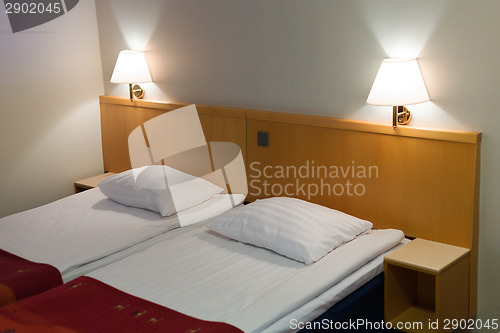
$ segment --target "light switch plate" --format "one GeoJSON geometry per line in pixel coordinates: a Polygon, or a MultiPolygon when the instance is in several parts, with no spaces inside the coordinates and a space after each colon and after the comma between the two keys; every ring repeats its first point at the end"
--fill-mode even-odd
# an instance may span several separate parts
{"type": "Polygon", "coordinates": [[[257,145],[263,147],[269,147],[269,132],[258,131],[257,136],[257,145]]]}

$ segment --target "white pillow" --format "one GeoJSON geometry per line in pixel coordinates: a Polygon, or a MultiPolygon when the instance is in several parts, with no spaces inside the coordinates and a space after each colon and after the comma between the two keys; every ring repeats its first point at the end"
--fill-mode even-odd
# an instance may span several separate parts
{"type": "Polygon", "coordinates": [[[272,250],[287,257],[303,262],[308,265],[318,260],[340,245],[353,239],[358,235],[372,229],[372,223],[329,208],[298,199],[282,197],[276,197],[257,201],[243,207],[232,210],[212,221],[208,226],[212,230],[225,236],[236,240],[272,250]]]}
{"type": "Polygon", "coordinates": [[[102,193],[111,199],[124,205],[145,209],[157,212],[164,216],[169,216],[181,211],[197,205],[209,199],[214,195],[223,191],[221,187],[215,185],[208,181],[185,173],[170,167],[161,165],[152,165],[126,171],[103,179],[98,185],[102,193]]]}

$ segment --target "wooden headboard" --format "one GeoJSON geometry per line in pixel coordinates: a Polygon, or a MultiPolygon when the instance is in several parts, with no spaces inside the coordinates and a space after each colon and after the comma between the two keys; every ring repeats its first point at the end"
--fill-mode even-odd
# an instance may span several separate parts
{"type": "MultiPolygon", "coordinates": [[[[305,199],[372,221],[375,228],[396,228],[404,231],[406,235],[442,242],[471,249],[470,304],[470,315],[475,316],[477,305],[477,274],[480,152],[481,133],[471,132],[427,130],[403,127],[395,130],[390,126],[316,116],[209,106],[197,106],[207,141],[227,141],[237,143],[240,147],[246,162],[249,187],[248,201],[269,196],[288,195],[305,199]],[[268,147],[258,145],[258,132],[267,133],[269,140],[268,147]]],[[[143,122],[163,113],[186,105],[180,104],[138,101],[102,96],[100,100],[104,166],[106,171],[119,172],[130,168],[127,143],[128,134],[143,122]]]]}
{"type": "MultiPolygon", "coordinates": [[[[104,168],[105,172],[121,172],[131,168],[128,145],[128,136],[134,129],[149,120],[166,112],[185,106],[187,104],[151,102],[138,100],[131,102],[127,99],[105,96],[100,96],[102,148],[104,168]]],[[[239,145],[244,157],[246,150],[246,126],[245,111],[240,109],[220,107],[202,106],[197,106],[199,117],[207,142],[213,142],[218,141],[235,143],[239,145]]]]}

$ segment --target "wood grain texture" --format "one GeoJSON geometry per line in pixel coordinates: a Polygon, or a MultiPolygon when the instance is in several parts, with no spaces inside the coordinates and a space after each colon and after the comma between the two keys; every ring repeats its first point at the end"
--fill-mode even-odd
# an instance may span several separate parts
{"type": "Polygon", "coordinates": [[[465,258],[455,263],[448,269],[443,272],[436,277],[436,314],[441,323],[446,319],[464,319],[470,317],[468,304],[470,295],[467,291],[470,282],[468,272],[469,272],[470,258],[471,257],[467,256],[465,258]]]}
{"type": "Polygon", "coordinates": [[[474,132],[447,130],[436,130],[424,129],[400,126],[396,129],[386,125],[380,124],[376,124],[363,121],[340,119],[322,116],[318,116],[298,114],[293,114],[281,112],[275,112],[256,110],[247,110],[246,115],[248,119],[263,120],[275,122],[313,126],[340,129],[352,131],[366,132],[406,137],[411,137],[460,142],[477,144],[480,139],[480,133],[474,132]]]}
{"type": "MultiPolygon", "coordinates": [[[[385,311],[385,320],[389,322],[407,309],[417,303],[418,296],[417,279],[417,272],[386,263],[384,263],[384,289],[385,299],[390,300],[390,302],[384,302],[385,311]]],[[[432,284],[429,288],[433,288],[432,284]]]]}
{"type": "Polygon", "coordinates": [[[439,274],[453,264],[469,254],[470,250],[465,248],[417,238],[394,251],[385,256],[384,260],[389,263],[402,267],[406,267],[414,270],[432,274],[439,274]]]}
{"type": "Polygon", "coordinates": [[[408,235],[469,248],[473,245],[473,228],[475,176],[475,145],[471,144],[393,136],[328,128],[279,123],[248,119],[247,124],[248,137],[247,148],[248,173],[250,184],[249,200],[283,194],[279,191],[288,184],[296,184],[295,189],[287,192],[295,196],[337,209],[372,221],[377,228],[395,227],[405,231],[408,235]],[[267,170],[278,170],[282,167],[293,167],[314,170],[321,166],[346,170],[354,167],[369,170],[372,166],[374,173],[365,177],[347,172],[346,177],[341,172],[338,177],[275,177],[276,172],[267,172],[268,178],[263,173],[265,166],[271,166],[267,170]],[[270,147],[260,147],[256,145],[256,131],[270,132],[270,147]],[[317,188],[321,188],[324,183],[330,184],[321,195],[307,195],[317,188]],[[274,192],[270,185],[267,192],[262,187],[265,182],[279,185],[274,192]],[[311,191],[304,193],[299,185],[311,186],[311,191]],[[349,183],[353,192],[348,193],[349,183]]]}
{"type": "Polygon", "coordinates": [[[247,111],[247,174],[249,178],[249,201],[269,196],[283,195],[294,196],[333,208],[372,221],[375,228],[394,228],[402,230],[408,235],[471,249],[470,292],[470,317],[475,316],[477,309],[477,275],[479,182],[481,134],[476,132],[432,131],[409,128],[401,128],[395,132],[390,126],[375,125],[354,121],[331,119],[320,117],[258,111],[247,111]],[[343,168],[351,166],[369,168],[376,167],[379,175],[364,178],[348,173],[339,177],[286,177],[266,176],[285,166],[312,170],[313,161],[315,167],[321,166],[343,168]],[[347,190],[350,183],[352,190],[356,185],[366,190],[361,195],[339,191],[312,195],[299,189],[328,188],[325,183],[334,188],[347,190]],[[269,132],[270,147],[257,146],[257,131],[269,132]],[[283,193],[288,184],[290,191],[283,193]]]}
{"type": "Polygon", "coordinates": [[[395,325],[399,322],[415,323],[420,322],[424,324],[423,330],[419,329],[408,329],[404,332],[445,332],[444,327],[445,320],[455,319],[459,320],[469,318],[469,284],[469,250],[450,246],[440,243],[435,243],[424,240],[417,239],[403,246],[386,256],[384,261],[385,279],[385,319],[395,325]],[[430,330],[427,324],[437,319],[440,326],[438,330],[430,330]]]}
{"type": "Polygon", "coordinates": [[[87,178],[80,180],[74,182],[75,192],[80,192],[87,189],[91,189],[97,187],[100,181],[110,176],[114,175],[114,173],[106,173],[102,174],[87,178]]]}
{"type": "MultiPolygon", "coordinates": [[[[166,112],[171,111],[187,105],[179,103],[165,103],[131,100],[105,96],[100,96],[101,110],[101,129],[104,169],[108,172],[121,172],[131,168],[128,146],[128,137],[133,130],[147,121],[166,112]]],[[[245,111],[238,109],[222,108],[207,106],[197,106],[199,117],[207,142],[215,142],[220,141],[238,143],[245,157],[246,139],[245,111]]]]}
{"type": "MultiPolygon", "coordinates": [[[[470,249],[470,316],[476,315],[480,153],[481,133],[473,132],[432,130],[400,127],[395,131],[391,126],[316,116],[212,106],[197,106],[207,141],[226,141],[238,144],[246,161],[249,190],[248,201],[266,197],[282,195],[302,198],[372,221],[375,228],[394,228],[402,230],[408,235],[458,246],[470,249]],[[257,131],[269,132],[270,147],[257,146],[257,131]],[[313,170],[327,174],[302,175],[299,170],[313,170]]],[[[127,137],[132,130],[151,118],[186,105],[179,103],[164,103],[139,101],[103,96],[100,99],[104,166],[106,171],[120,172],[130,168],[127,143],[127,137]]]]}

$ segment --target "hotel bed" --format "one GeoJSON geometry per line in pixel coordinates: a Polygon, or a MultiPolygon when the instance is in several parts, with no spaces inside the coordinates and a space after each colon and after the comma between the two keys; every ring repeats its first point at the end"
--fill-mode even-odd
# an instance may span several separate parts
{"type": "MultiPolygon", "coordinates": [[[[165,218],[155,212],[122,205],[107,198],[96,188],[76,194],[37,208],[5,217],[0,219],[0,248],[11,253],[32,261],[50,264],[60,271],[64,281],[68,281],[91,270],[127,255],[133,251],[131,247],[135,245],[135,249],[142,249],[158,241],[156,237],[180,226],[176,215],[165,218]],[[122,251],[129,249],[127,253],[122,251]]],[[[196,223],[217,215],[231,208],[230,202],[224,199],[227,195],[217,195],[203,203],[188,210],[190,223],[196,223]]],[[[237,198],[241,204],[242,198],[237,198]]]]}
{"type": "MultiPolygon", "coordinates": [[[[399,230],[371,230],[369,223],[337,212],[335,216],[347,223],[364,223],[363,229],[343,226],[334,233],[360,233],[356,238],[339,244],[337,239],[333,240],[336,245],[334,250],[325,254],[315,255],[316,248],[298,252],[307,254],[303,259],[291,259],[294,249],[285,249],[286,257],[272,250],[237,241],[212,230],[225,223],[234,224],[243,215],[247,214],[245,225],[251,220],[254,225],[257,212],[262,212],[262,205],[271,202],[269,209],[277,212],[281,205],[285,211],[293,210],[292,206],[304,205],[296,221],[313,230],[317,225],[309,224],[312,220],[302,220],[315,205],[303,203],[295,199],[274,198],[237,208],[210,221],[174,230],[165,235],[163,241],[124,259],[92,272],[88,276],[130,294],[202,320],[228,323],[246,332],[298,332],[301,323],[314,320],[337,302],[373,278],[382,271],[382,256],[402,243],[404,236],[399,230]],[[260,208],[254,212],[247,213],[251,206],[260,208]]],[[[0,310],[2,316],[16,319],[16,314],[9,309],[14,306],[23,308],[22,301],[0,310]]],[[[274,243],[281,244],[280,236],[290,230],[281,225],[274,243]]],[[[88,318],[86,312],[79,323],[71,323],[70,328],[79,329],[88,318]]],[[[319,245],[333,241],[327,237],[314,239],[319,245]]],[[[289,223],[291,215],[284,212],[283,219],[289,223]]],[[[261,218],[267,224],[271,215],[267,214],[261,218]]],[[[313,211],[310,218],[315,220],[320,216],[313,211]]],[[[309,238],[302,228],[297,234],[309,238]]],[[[48,297],[50,292],[35,297],[48,297]]],[[[323,207],[319,210],[333,211],[323,207]]],[[[56,318],[65,317],[55,313],[56,318]]],[[[253,231],[246,229],[247,235],[253,231]]],[[[68,324],[55,321],[60,325],[68,324]]]]}
{"type": "Polygon", "coordinates": [[[293,319],[298,323],[312,321],[328,308],[382,271],[382,259],[386,251],[400,243],[403,237],[399,231],[373,231],[337,249],[314,265],[307,266],[264,250],[218,237],[201,227],[170,242],[162,243],[122,262],[91,273],[89,275],[123,291],[200,319],[226,322],[248,332],[291,332],[290,326],[293,319]],[[175,254],[195,248],[199,250],[188,256],[175,254]],[[169,265],[158,265],[154,263],[164,262],[169,265]]]}
{"type": "MultiPolygon", "coordinates": [[[[96,188],[70,196],[49,204],[23,212],[0,218],[0,261],[4,267],[0,275],[0,283],[7,286],[11,285],[16,289],[14,298],[4,299],[5,295],[0,292],[0,304],[5,304],[34,294],[72,279],[146,248],[162,240],[161,236],[176,228],[197,223],[218,215],[242,203],[244,199],[243,195],[216,194],[218,188],[195,200],[189,195],[190,205],[174,213],[175,207],[170,207],[169,216],[164,216],[155,211],[124,205],[112,200],[103,194],[100,188],[96,188]],[[40,275],[47,276],[48,280],[40,279],[40,275]]],[[[180,186],[191,186],[190,190],[204,186],[216,187],[211,183],[196,179],[195,183],[183,182],[180,186]]],[[[119,182],[131,172],[125,172],[108,181],[108,183],[119,182]]],[[[118,200],[110,191],[108,186],[103,189],[111,197],[118,200]]],[[[150,169],[158,170],[169,167],[155,166],[150,169]]],[[[122,192],[129,198],[133,197],[130,192],[122,192]]],[[[143,191],[137,197],[145,197],[143,191]]]]}
{"type": "Polygon", "coordinates": [[[144,249],[158,241],[159,236],[175,228],[186,226],[211,218],[242,203],[247,193],[245,169],[240,147],[230,142],[206,142],[195,107],[189,106],[155,118],[143,125],[146,129],[147,138],[140,125],[129,135],[128,141],[114,149],[128,148],[128,160],[134,167],[101,180],[99,188],[69,197],[45,206],[0,219],[0,259],[9,269],[0,273],[0,285],[12,286],[15,296],[0,291],[0,305],[29,296],[144,249]],[[169,128],[182,129],[179,136],[169,128]],[[20,280],[27,281],[25,286],[20,280]],[[26,292],[33,285],[33,290],[26,292]]]}

